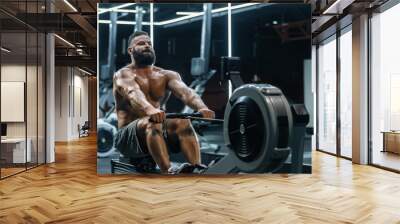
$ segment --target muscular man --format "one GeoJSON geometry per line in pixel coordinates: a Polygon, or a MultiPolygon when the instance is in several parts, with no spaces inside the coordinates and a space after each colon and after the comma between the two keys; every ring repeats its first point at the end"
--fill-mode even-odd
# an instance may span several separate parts
{"type": "Polygon", "coordinates": [[[150,38],[146,32],[137,31],[130,36],[128,51],[131,56],[132,63],[121,69],[114,74],[113,83],[113,91],[116,103],[116,109],[118,120],[118,133],[116,139],[116,147],[125,157],[134,158],[139,158],[146,157],[150,154],[161,170],[162,173],[172,173],[168,151],[177,152],[177,150],[182,152],[187,160],[193,167],[201,165],[199,143],[189,120],[185,119],[166,119],[164,111],[160,108],[163,101],[171,92],[188,106],[199,112],[206,118],[214,118],[214,112],[209,109],[203,102],[199,96],[182,81],[180,75],[176,72],[160,68],[153,65],[155,61],[155,55],[150,38]]]}

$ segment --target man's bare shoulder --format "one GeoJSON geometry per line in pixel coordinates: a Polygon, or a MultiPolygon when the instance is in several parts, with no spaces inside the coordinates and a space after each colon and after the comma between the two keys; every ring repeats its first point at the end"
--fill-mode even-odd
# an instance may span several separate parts
{"type": "Polygon", "coordinates": [[[134,69],[128,66],[125,66],[114,73],[114,79],[124,79],[130,77],[135,76],[135,74],[134,69]]]}
{"type": "Polygon", "coordinates": [[[178,72],[171,70],[170,70],[159,68],[158,72],[168,77],[169,78],[180,78],[180,76],[178,72]]]}

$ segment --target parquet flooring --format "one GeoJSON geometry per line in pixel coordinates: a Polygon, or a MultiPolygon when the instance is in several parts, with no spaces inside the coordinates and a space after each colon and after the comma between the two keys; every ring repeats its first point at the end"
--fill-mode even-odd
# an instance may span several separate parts
{"type": "Polygon", "coordinates": [[[21,168],[23,167],[19,168],[3,168],[5,167],[1,168],[1,173],[2,177],[4,177],[20,172],[25,170],[25,167],[21,168]]]}
{"type": "Polygon", "coordinates": [[[354,165],[349,161],[318,152],[313,153],[313,175],[272,175],[192,177],[132,176],[96,176],[96,137],[82,138],[82,140],[56,146],[56,163],[39,167],[21,174],[0,181],[0,223],[375,223],[400,223],[400,175],[368,166],[354,165]]]}

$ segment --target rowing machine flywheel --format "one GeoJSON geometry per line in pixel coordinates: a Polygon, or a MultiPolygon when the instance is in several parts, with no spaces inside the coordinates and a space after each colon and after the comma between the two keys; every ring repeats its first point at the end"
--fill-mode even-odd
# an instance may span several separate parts
{"type": "Polygon", "coordinates": [[[272,172],[281,167],[291,151],[289,146],[291,131],[293,125],[292,116],[289,103],[280,89],[268,84],[246,84],[236,89],[229,100],[225,111],[224,132],[224,139],[230,150],[230,157],[234,156],[235,169],[244,172],[257,173],[272,172]]]}

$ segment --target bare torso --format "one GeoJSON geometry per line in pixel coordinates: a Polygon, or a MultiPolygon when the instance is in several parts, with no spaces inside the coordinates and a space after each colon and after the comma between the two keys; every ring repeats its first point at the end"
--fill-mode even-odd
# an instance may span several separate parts
{"type": "MultiPolygon", "coordinates": [[[[120,70],[120,76],[122,76],[124,82],[129,83],[133,80],[136,82],[145,96],[146,100],[155,108],[160,109],[161,105],[170,94],[170,92],[167,85],[168,83],[167,71],[157,67],[153,66],[152,71],[150,71],[146,74],[138,74],[134,68],[128,66],[120,70]]],[[[129,101],[128,97],[122,95],[117,92],[114,92],[116,107],[116,111],[118,119],[118,127],[120,128],[126,125],[135,120],[146,116],[142,111],[132,107],[131,103],[129,101]]]]}

